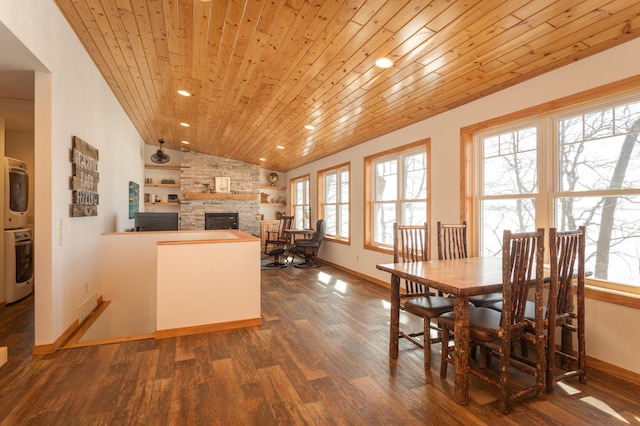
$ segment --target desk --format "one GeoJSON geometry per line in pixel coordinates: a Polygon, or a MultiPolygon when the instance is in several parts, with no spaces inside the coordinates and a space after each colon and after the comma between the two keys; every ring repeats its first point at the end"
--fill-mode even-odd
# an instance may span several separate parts
{"type": "Polygon", "coordinates": [[[314,234],[315,230],[311,229],[284,229],[283,231],[284,233],[289,235],[289,239],[291,244],[293,244],[298,236],[302,236],[305,238],[309,238],[314,234]]]}
{"type": "Polygon", "coordinates": [[[391,305],[390,320],[389,358],[398,359],[398,341],[399,325],[400,279],[406,279],[423,284],[432,288],[454,296],[455,304],[454,308],[455,318],[454,340],[456,349],[454,398],[456,402],[462,405],[468,405],[469,362],[468,358],[469,348],[469,296],[493,293],[502,291],[502,257],[478,257],[471,258],[417,262],[382,264],[376,265],[377,269],[391,273],[390,300],[391,305]]]}

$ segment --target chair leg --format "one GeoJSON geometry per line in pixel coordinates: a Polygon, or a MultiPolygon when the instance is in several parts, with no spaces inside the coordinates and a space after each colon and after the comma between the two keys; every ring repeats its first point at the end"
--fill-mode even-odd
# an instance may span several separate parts
{"type": "Polygon", "coordinates": [[[579,379],[581,383],[587,384],[586,363],[585,333],[584,309],[582,308],[578,316],[578,367],[580,371],[579,379]]]}
{"type": "Polygon", "coordinates": [[[429,371],[430,367],[431,347],[431,338],[430,334],[431,326],[429,318],[424,318],[423,321],[424,332],[423,337],[424,364],[424,369],[429,371]]]}
{"type": "Polygon", "coordinates": [[[442,337],[441,342],[442,346],[441,353],[441,360],[440,377],[444,379],[445,377],[446,379],[448,362],[449,344],[450,334],[448,328],[441,325],[441,329],[442,337]]]}
{"type": "Polygon", "coordinates": [[[503,414],[508,414],[509,410],[509,391],[508,386],[509,378],[511,343],[508,337],[504,340],[500,361],[500,369],[499,386],[500,390],[499,409],[503,414]]]}
{"type": "Polygon", "coordinates": [[[546,374],[545,376],[547,370],[546,365],[545,343],[544,332],[540,331],[538,336],[536,339],[536,395],[539,400],[545,400],[545,386],[546,374]]]}

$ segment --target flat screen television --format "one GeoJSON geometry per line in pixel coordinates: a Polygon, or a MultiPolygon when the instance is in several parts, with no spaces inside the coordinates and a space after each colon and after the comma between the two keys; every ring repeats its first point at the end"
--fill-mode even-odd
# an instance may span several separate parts
{"type": "Polygon", "coordinates": [[[135,215],[135,232],[148,231],[173,231],[178,230],[178,213],[164,212],[157,213],[153,212],[137,212],[135,215]]]}

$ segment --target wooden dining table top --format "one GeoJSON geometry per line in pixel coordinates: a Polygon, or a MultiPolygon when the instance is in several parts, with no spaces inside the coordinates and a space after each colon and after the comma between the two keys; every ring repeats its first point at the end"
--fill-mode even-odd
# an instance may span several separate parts
{"type": "Polygon", "coordinates": [[[502,291],[502,257],[488,256],[490,257],[475,257],[459,259],[425,261],[421,262],[393,263],[376,265],[377,269],[385,271],[402,278],[417,282],[455,296],[467,296],[493,293],[502,291]]]}

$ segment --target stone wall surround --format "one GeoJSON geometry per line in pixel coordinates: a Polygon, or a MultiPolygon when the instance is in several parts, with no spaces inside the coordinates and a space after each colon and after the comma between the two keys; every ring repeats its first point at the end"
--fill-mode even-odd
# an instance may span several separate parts
{"type": "Polygon", "coordinates": [[[239,229],[254,236],[260,235],[260,213],[258,200],[260,169],[257,165],[221,157],[184,150],[181,154],[181,170],[180,181],[182,194],[207,192],[209,188],[214,188],[214,177],[230,177],[230,188],[232,192],[244,194],[252,193],[257,195],[251,199],[213,199],[181,200],[180,206],[181,230],[203,230],[205,222],[205,213],[218,213],[239,212],[239,229]]]}

